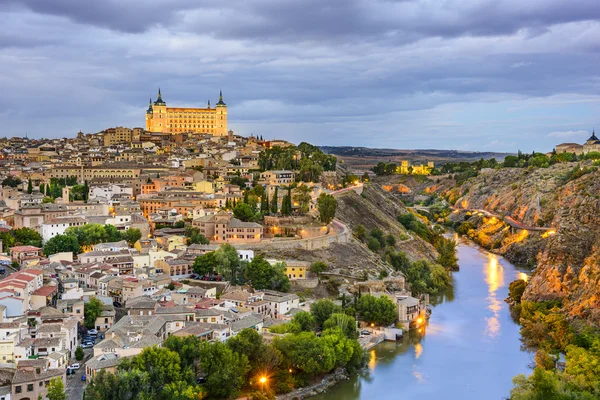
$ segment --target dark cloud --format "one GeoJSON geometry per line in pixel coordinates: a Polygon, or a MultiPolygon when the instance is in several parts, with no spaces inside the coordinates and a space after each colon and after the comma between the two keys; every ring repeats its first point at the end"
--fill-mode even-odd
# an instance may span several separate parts
{"type": "Polygon", "coordinates": [[[168,104],[204,105],[209,98],[214,103],[221,88],[230,107],[231,127],[245,134],[253,132],[295,140],[306,139],[322,144],[384,145],[390,147],[435,147],[469,148],[502,147],[506,150],[515,143],[551,147],[553,138],[547,133],[586,130],[598,114],[600,9],[596,0],[465,1],[317,0],[254,0],[222,2],[190,0],[156,1],[5,0],[0,5],[4,28],[0,34],[1,87],[0,112],[6,122],[0,136],[24,133],[40,136],[64,136],[81,129],[89,133],[114,125],[141,125],[146,104],[159,85],[168,104]]]}

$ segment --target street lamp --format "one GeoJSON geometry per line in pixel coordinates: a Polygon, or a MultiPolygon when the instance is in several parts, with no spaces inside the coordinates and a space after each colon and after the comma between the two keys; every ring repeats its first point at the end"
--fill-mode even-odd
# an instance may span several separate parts
{"type": "Polygon", "coordinates": [[[268,379],[264,376],[262,376],[259,380],[259,381],[261,384],[261,388],[263,395],[264,393],[264,387],[267,380],[268,379]]]}

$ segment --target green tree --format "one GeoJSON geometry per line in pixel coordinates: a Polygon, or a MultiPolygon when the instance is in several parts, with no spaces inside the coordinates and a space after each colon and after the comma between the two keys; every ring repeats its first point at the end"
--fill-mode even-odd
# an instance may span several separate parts
{"type": "Polygon", "coordinates": [[[251,221],[254,217],[254,212],[251,207],[251,206],[246,203],[240,203],[234,207],[233,212],[234,216],[240,220],[246,222],[251,221]]]}
{"type": "Polygon", "coordinates": [[[317,275],[319,282],[320,280],[320,274],[328,269],[328,267],[326,263],[322,261],[316,261],[311,264],[310,268],[310,272],[311,272],[317,275]]]}
{"type": "Polygon", "coordinates": [[[33,186],[31,178],[29,178],[28,181],[27,193],[30,194],[32,194],[33,190],[33,186]]]}
{"type": "Polygon", "coordinates": [[[361,320],[378,325],[385,326],[389,325],[395,322],[397,317],[396,305],[387,296],[375,297],[371,295],[365,295],[358,300],[357,309],[361,320]]]}
{"type": "Polygon", "coordinates": [[[76,360],[80,361],[83,360],[84,356],[84,351],[82,347],[80,346],[79,346],[76,348],[75,355],[76,360]]]}
{"type": "Polygon", "coordinates": [[[47,396],[48,400],[66,400],[67,396],[66,397],[65,389],[63,381],[61,377],[55,377],[50,380],[47,389],[47,396]]]}
{"type": "Polygon", "coordinates": [[[25,228],[20,228],[12,230],[11,233],[15,239],[15,245],[29,245],[37,247],[41,246],[42,240],[42,236],[36,231],[32,229],[24,227],[25,228]]]}
{"type": "Polygon", "coordinates": [[[141,353],[134,357],[128,358],[124,358],[117,367],[119,371],[130,371],[137,370],[148,374],[151,391],[158,398],[164,386],[185,379],[182,375],[180,359],[179,355],[175,352],[165,347],[152,346],[144,348],[141,353]]]}
{"type": "Polygon", "coordinates": [[[122,233],[115,226],[111,225],[104,225],[104,228],[107,242],[117,242],[123,240],[122,233]]]}
{"type": "Polygon", "coordinates": [[[296,188],[296,192],[293,200],[298,203],[299,207],[299,211],[301,215],[306,214],[309,210],[311,199],[311,195],[312,189],[306,185],[300,185],[296,188]]]}
{"type": "Polygon", "coordinates": [[[91,379],[85,390],[84,399],[89,400],[148,400],[153,399],[151,391],[150,381],[148,373],[134,369],[129,371],[120,371],[113,373],[102,370],[91,379]]]}
{"type": "Polygon", "coordinates": [[[198,375],[199,369],[200,345],[200,339],[193,335],[189,335],[184,337],[180,337],[171,335],[163,342],[162,346],[176,352],[180,357],[182,371],[189,369],[193,371],[194,375],[198,375]]]}
{"type": "Polygon", "coordinates": [[[527,285],[527,281],[520,279],[514,281],[509,284],[509,296],[512,301],[516,303],[520,303],[523,294],[527,285]]]}
{"type": "Polygon", "coordinates": [[[373,237],[372,237],[368,239],[367,246],[371,251],[375,252],[379,251],[381,247],[381,243],[380,242],[377,238],[373,237]]]}
{"type": "Polygon", "coordinates": [[[43,248],[44,254],[47,256],[58,253],[65,252],[72,252],[76,254],[80,253],[80,246],[76,237],[72,235],[56,235],[50,239],[46,242],[43,248]]]}
{"type": "Polygon", "coordinates": [[[217,263],[216,270],[220,274],[227,280],[231,281],[233,284],[237,284],[238,275],[240,274],[241,266],[239,257],[234,247],[229,244],[224,244],[219,247],[215,253],[215,259],[217,263]]]}
{"type": "MultiPolygon", "coordinates": [[[[265,190],[263,190],[261,197],[261,212],[264,214],[268,214],[270,210],[269,204],[268,201],[268,196],[265,190]]],[[[262,189],[262,186],[258,186],[256,187],[261,187],[262,189]]]]}
{"type": "Polygon", "coordinates": [[[272,199],[270,204],[271,208],[271,212],[272,214],[276,214],[278,211],[278,187],[275,187],[272,199]]]}
{"type": "Polygon", "coordinates": [[[268,289],[277,290],[285,292],[289,290],[290,286],[289,279],[285,274],[284,269],[285,267],[280,264],[272,265],[261,256],[257,256],[246,266],[245,273],[246,279],[252,284],[253,288],[259,290],[268,289]]]}
{"type": "Polygon", "coordinates": [[[367,236],[366,228],[362,225],[361,226],[360,224],[355,227],[354,232],[355,236],[361,241],[363,242],[366,240],[367,236]]]}
{"type": "Polygon", "coordinates": [[[18,187],[22,183],[21,179],[15,177],[11,175],[12,176],[9,176],[2,181],[2,186],[5,187],[10,187],[14,188],[18,187]]]}
{"type": "Polygon", "coordinates": [[[205,245],[209,244],[209,240],[201,233],[199,228],[189,226],[185,228],[185,235],[188,240],[188,244],[200,244],[205,245]]]}
{"type": "Polygon", "coordinates": [[[455,270],[459,269],[458,268],[458,259],[456,253],[456,242],[452,239],[441,237],[437,240],[436,249],[438,252],[438,257],[437,262],[444,267],[455,270]]]}
{"type": "Polygon", "coordinates": [[[234,352],[229,346],[221,342],[211,343],[205,342],[201,344],[200,357],[200,362],[201,368],[206,374],[206,382],[204,385],[210,398],[229,398],[234,397],[240,392],[245,380],[244,378],[250,369],[247,355],[234,352]]]}
{"type": "Polygon", "coordinates": [[[47,196],[43,198],[42,203],[43,204],[54,203],[54,198],[47,196]]]}
{"type": "Polygon", "coordinates": [[[218,261],[217,261],[215,252],[210,252],[205,254],[197,256],[193,264],[193,270],[198,274],[202,276],[209,275],[214,275],[218,265],[218,261]]]}
{"type": "Polygon", "coordinates": [[[338,306],[334,304],[331,300],[325,299],[321,299],[323,300],[318,300],[311,304],[310,309],[312,314],[319,329],[321,329],[326,320],[329,319],[332,314],[337,313],[341,313],[342,309],[338,306]]]}
{"type": "Polygon", "coordinates": [[[354,339],[358,337],[357,327],[355,318],[344,313],[334,313],[324,322],[323,327],[324,330],[330,329],[339,328],[342,333],[349,339],[354,339]]]}
{"type": "Polygon", "coordinates": [[[130,228],[126,230],[120,235],[122,236],[122,240],[126,240],[130,246],[133,246],[137,241],[141,239],[142,235],[141,230],[137,228],[130,228]]]}
{"type": "Polygon", "coordinates": [[[304,311],[300,311],[295,314],[292,320],[292,324],[296,324],[298,328],[298,332],[303,331],[314,332],[317,325],[316,321],[312,314],[309,312],[304,311]]]}
{"type": "Polygon", "coordinates": [[[68,228],[65,232],[66,235],[72,235],[76,237],[81,248],[85,252],[91,250],[92,246],[96,244],[101,243],[107,242],[109,238],[104,226],[99,224],[87,224],[82,226],[76,227],[72,227],[68,228]]]}
{"type": "Polygon", "coordinates": [[[334,351],[325,341],[320,339],[312,332],[300,332],[302,333],[287,335],[276,338],[274,343],[276,347],[283,355],[293,369],[301,371],[309,377],[313,377],[330,371],[336,366],[336,355],[334,351]]]}
{"type": "Polygon", "coordinates": [[[84,324],[87,329],[91,329],[95,328],[95,322],[97,318],[101,315],[103,308],[103,304],[100,300],[95,297],[91,297],[87,303],[85,303],[84,312],[84,324]]]}
{"type": "Polygon", "coordinates": [[[331,222],[335,216],[337,205],[337,200],[333,196],[322,193],[317,200],[317,208],[319,212],[319,218],[322,223],[327,224],[331,223],[331,222]]]}

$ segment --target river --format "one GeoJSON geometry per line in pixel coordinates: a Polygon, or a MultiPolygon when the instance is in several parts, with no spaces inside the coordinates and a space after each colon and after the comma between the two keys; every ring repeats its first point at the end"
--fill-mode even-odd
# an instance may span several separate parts
{"type": "Polygon", "coordinates": [[[391,399],[446,400],[499,400],[508,398],[512,385],[512,377],[518,374],[531,372],[528,366],[533,360],[533,354],[521,350],[519,327],[511,318],[508,304],[503,301],[507,296],[509,283],[518,278],[527,278],[526,270],[520,269],[501,257],[485,251],[466,239],[457,237],[460,272],[453,273],[453,285],[442,295],[431,298],[433,311],[427,327],[404,337],[401,342],[385,342],[370,351],[369,370],[337,385],[324,394],[313,398],[317,400],[391,399]]]}

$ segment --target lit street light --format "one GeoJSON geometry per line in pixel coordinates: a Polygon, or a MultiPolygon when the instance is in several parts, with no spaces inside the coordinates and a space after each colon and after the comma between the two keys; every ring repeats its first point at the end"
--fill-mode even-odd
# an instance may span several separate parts
{"type": "Polygon", "coordinates": [[[264,376],[262,376],[259,380],[259,381],[261,384],[261,388],[263,395],[264,393],[264,387],[267,380],[268,379],[264,376]]]}

